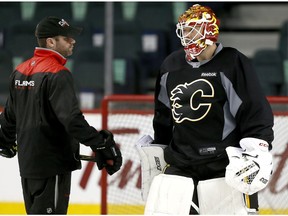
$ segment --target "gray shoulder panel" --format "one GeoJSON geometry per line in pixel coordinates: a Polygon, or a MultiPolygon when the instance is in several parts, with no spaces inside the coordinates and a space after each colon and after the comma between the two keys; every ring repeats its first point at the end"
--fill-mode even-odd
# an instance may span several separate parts
{"type": "Polygon", "coordinates": [[[168,72],[164,74],[161,78],[160,84],[161,88],[158,96],[158,100],[162,102],[163,104],[169,108],[170,108],[169,98],[167,93],[166,84],[167,80],[168,72]]]}
{"type": "Polygon", "coordinates": [[[235,117],[238,111],[240,106],[242,103],[242,101],[237,94],[231,82],[225,75],[222,71],[220,74],[223,87],[224,87],[228,100],[227,104],[226,102],[223,108],[224,115],[224,119],[225,121],[223,130],[222,139],[223,140],[234,130],[236,126],[235,117]]]}

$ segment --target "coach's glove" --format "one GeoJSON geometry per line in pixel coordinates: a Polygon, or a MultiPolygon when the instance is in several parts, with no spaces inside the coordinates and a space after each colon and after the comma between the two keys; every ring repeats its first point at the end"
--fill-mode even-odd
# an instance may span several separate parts
{"type": "Polygon", "coordinates": [[[0,155],[3,157],[9,158],[13,158],[16,155],[17,151],[17,145],[15,143],[8,145],[4,145],[0,143],[0,155]]]}
{"type": "Polygon", "coordinates": [[[114,140],[113,135],[110,131],[106,130],[101,130],[99,133],[103,136],[104,140],[104,143],[99,145],[91,146],[92,150],[96,153],[96,160],[99,171],[105,167],[108,174],[112,175],[120,169],[122,165],[122,156],[120,150],[116,144],[114,140]],[[113,160],[112,164],[107,163],[109,160],[113,160]]]}
{"type": "Polygon", "coordinates": [[[250,195],[255,193],[261,190],[266,187],[269,181],[272,174],[273,165],[272,160],[272,155],[268,149],[269,146],[267,142],[263,140],[254,138],[243,138],[240,142],[241,148],[227,147],[226,150],[230,162],[226,169],[225,179],[227,184],[243,193],[250,195]]]}

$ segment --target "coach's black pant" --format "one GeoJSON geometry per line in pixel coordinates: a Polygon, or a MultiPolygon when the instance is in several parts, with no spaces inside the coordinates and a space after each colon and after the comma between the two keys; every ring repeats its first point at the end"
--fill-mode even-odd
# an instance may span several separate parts
{"type": "Polygon", "coordinates": [[[47,178],[34,179],[26,178],[21,178],[21,180],[23,191],[24,201],[27,214],[67,214],[67,212],[69,201],[71,182],[71,173],[67,174],[63,174],[47,178]]]}

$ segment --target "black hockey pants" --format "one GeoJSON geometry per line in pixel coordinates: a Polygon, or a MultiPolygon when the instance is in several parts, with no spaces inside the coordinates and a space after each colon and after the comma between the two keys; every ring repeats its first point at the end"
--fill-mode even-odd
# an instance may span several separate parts
{"type": "Polygon", "coordinates": [[[67,208],[68,210],[70,192],[71,182],[71,173],[65,174],[53,176],[54,177],[35,179],[25,178],[21,178],[21,180],[23,191],[24,201],[27,214],[67,214],[67,208]]]}

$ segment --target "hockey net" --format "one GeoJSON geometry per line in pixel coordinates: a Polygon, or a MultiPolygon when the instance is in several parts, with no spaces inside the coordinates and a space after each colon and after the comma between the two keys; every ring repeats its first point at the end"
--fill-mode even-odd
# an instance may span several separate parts
{"type": "MultiPolygon", "coordinates": [[[[123,165],[118,173],[111,176],[107,176],[106,172],[102,172],[101,184],[102,182],[101,209],[101,214],[143,214],[145,202],[141,198],[141,175],[140,160],[137,152],[135,148],[135,144],[140,137],[147,134],[153,137],[152,118],[153,120],[154,98],[150,95],[113,95],[106,96],[102,102],[102,128],[113,131],[116,143],[120,145],[121,151],[123,155],[123,165]]],[[[260,214],[288,214],[288,164],[286,164],[288,157],[288,97],[267,97],[270,103],[274,113],[274,132],[275,138],[273,144],[273,148],[272,152],[274,157],[274,173],[268,187],[259,193],[260,214]]]]}

